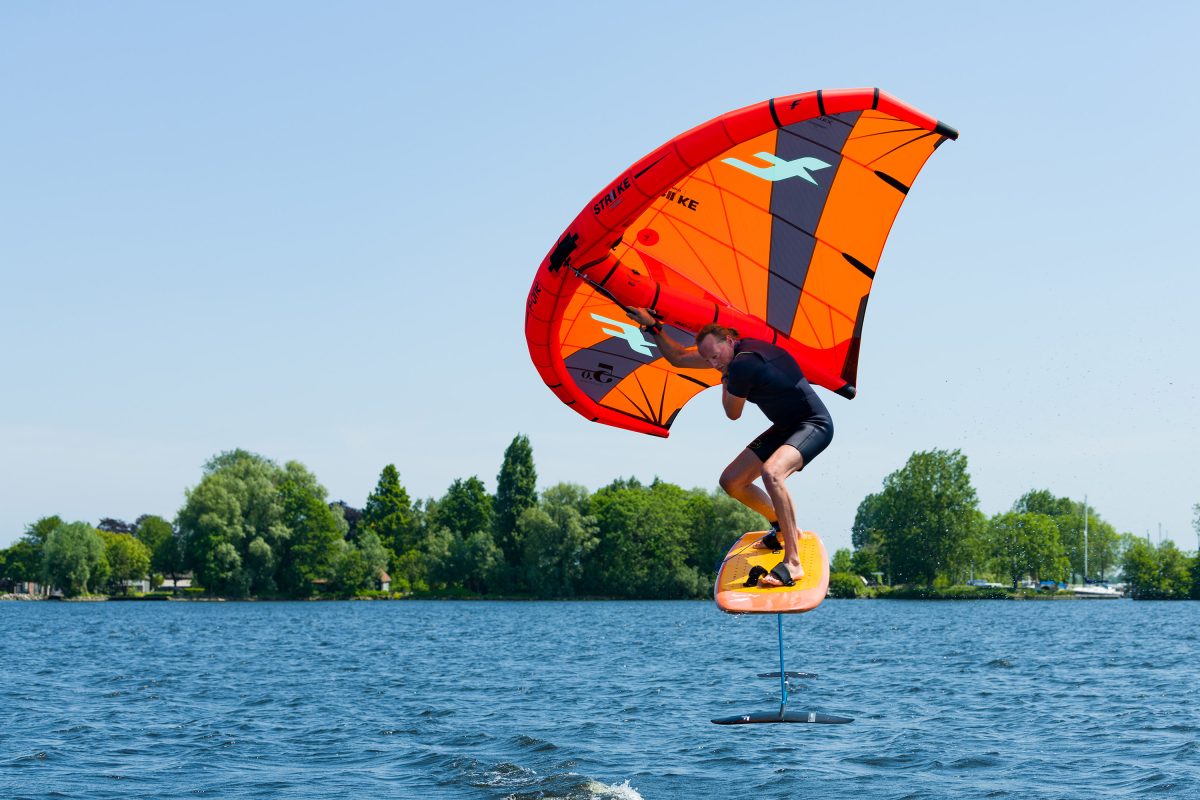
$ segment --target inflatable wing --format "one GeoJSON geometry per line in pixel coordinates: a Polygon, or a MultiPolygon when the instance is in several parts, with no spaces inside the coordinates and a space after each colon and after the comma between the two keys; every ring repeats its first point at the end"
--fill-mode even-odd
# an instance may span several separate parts
{"type": "Polygon", "coordinates": [[[697,393],[720,382],[715,370],[678,370],[661,358],[652,340],[627,318],[624,308],[650,307],[660,314],[667,334],[690,347],[695,330],[714,321],[783,347],[794,356],[811,382],[853,398],[864,316],[875,272],[891,225],[916,176],[935,148],[958,132],[877,89],[817,91],[769,100],[718,117],[674,138],[624,171],[582,210],[539,267],[527,300],[525,331],[531,356],[542,378],[560,399],[590,420],[665,437],[678,411],[697,393]]]}

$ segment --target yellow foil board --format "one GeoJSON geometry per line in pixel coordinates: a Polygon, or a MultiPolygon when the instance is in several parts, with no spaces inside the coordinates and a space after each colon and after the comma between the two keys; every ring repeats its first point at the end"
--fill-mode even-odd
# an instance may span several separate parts
{"type": "Polygon", "coordinates": [[[718,573],[714,593],[718,608],[729,613],[802,613],[816,608],[826,596],[829,582],[829,561],[823,541],[814,532],[801,531],[799,541],[800,561],[806,575],[791,587],[762,588],[743,586],[752,567],[760,566],[769,571],[783,559],[783,553],[754,548],[753,543],[767,534],[765,530],[745,533],[730,549],[718,573]]]}

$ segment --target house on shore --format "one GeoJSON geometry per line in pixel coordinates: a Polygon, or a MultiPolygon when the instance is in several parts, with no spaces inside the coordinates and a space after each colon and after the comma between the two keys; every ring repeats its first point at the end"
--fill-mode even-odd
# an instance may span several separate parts
{"type": "Polygon", "coordinates": [[[50,596],[52,587],[32,581],[13,581],[9,593],[13,595],[21,596],[45,598],[50,596]]]}

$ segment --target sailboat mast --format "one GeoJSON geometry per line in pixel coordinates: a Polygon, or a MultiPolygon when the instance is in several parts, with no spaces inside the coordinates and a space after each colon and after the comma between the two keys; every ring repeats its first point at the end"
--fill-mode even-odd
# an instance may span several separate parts
{"type": "Polygon", "coordinates": [[[1087,497],[1085,494],[1084,511],[1084,570],[1083,581],[1086,586],[1087,582],[1088,562],[1088,508],[1087,497]]]}

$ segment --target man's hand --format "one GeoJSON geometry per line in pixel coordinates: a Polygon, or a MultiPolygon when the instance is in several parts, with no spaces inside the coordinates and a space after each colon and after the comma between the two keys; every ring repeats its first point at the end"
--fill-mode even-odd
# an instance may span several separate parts
{"type": "Polygon", "coordinates": [[[649,308],[631,308],[626,310],[626,313],[629,318],[642,326],[648,326],[656,324],[658,320],[657,316],[649,308]]]}
{"type": "Polygon", "coordinates": [[[673,366],[690,369],[704,369],[709,367],[707,361],[700,355],[695,347],[684,347],[669,336],[664,334],[660,315],[651,309],[642,307],[625,309],[627,316],[642,327],[642,330],[652,335],[663,357],[673,366]]]}

